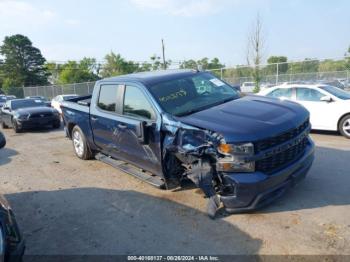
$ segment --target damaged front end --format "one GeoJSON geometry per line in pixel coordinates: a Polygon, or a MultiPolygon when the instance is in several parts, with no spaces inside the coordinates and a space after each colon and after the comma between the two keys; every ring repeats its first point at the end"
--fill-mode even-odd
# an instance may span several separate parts
{"type": "Polygon", "coordinates": [[[255,168],[253,163],[246,163],[240,158],[234,158],[233,155],[244,155],[246,152],[250,154],[252,150],[245,145],[240,145],[236,147],[227,145],[223,136],[215,132],[201,129],[175,121],[170,116],[165,116],[163,120],[162,130],[163,136],[163,166],[168,188],[172,188],[180,185],[183,179],[189,179],[198,187],[203,191],[208,200],[208,215],[213,218],[220,205],[220,195],[233,194],[234,188],[231,182],[223,177],[219,172],[251,172],[251,168],[255,168]]]}

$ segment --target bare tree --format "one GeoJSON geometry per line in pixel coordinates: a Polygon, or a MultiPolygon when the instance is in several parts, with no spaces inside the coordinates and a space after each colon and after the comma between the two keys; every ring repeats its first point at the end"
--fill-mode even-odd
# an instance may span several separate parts
{"type": "Polygon", "coordinates": [[[260,74],[260,66],[263,59],[263,53],[265,46],[265,40],[263,34],[263,24],[261,18],[259,14],[257,14],[256,18],[253,25],[252,29],[248,36],[247,47],[247,54],[246,58],[247,60],[247,64],[250,66],[254,66],[252,73],[253,79],[254,77],[255,85],[254,92],[259,92],[260,88],[261,75],[260,74]]]}

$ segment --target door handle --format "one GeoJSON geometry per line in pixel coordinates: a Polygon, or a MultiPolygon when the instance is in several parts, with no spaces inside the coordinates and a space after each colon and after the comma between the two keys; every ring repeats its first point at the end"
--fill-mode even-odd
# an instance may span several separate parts
{"type": "Polygon", "coordinates": [[[123,124],[118,124],[118,128],[122,129],[126,129],[127,127],[127,125],[123,124]]]}
{"type": "Polygon", "coordinates": [[[93,121],[97,121],[99,119],[97,117],[91,116],[91,120],[93,121]]]}

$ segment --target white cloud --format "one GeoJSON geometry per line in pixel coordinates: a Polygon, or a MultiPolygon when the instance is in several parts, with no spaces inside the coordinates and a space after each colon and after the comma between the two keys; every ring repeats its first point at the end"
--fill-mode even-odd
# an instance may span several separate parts
{"type": "Polygon", "coordinates": [[[235,4],[237,0],[223,0],[219,1],[217,0],[129,0],[133,5],[140,9],[151,9],[159,11],[166,14],[177,16],[191,17],[196,16],[202,16],[215,14],[224,9],[229,5],[235,4]]]}
{"type": "Polygon", "coordinates": [[[27,27],[28,26],[47,24],[47,23],[55,18],[56,14],[52,11],[38,8],[33,5],[29,3],[24,1],[10,0],[0,0],[0,23],[2,27],[9,28],[18,28],[19,25],[27,27]]]}
{"type": "Polygon", "coordinates": [[[72,26],[76,26],[80,24],[80,20],[74,19],[65,19],[64,21],[67,25],[72,26]]]}

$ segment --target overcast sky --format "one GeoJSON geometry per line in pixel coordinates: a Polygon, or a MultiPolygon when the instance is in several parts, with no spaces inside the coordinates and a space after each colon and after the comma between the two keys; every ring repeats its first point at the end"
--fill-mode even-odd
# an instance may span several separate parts
{"type": "Polygon", "coordinates": [[[0,36],[1,42],[5,36],[19,33],[28,36],[36,47],[40,48],[47,60],[65,61],[71,59],[80,59],[85,56],[94,57],[100,60],[111,50],[129,59],[140,61],[149,60],[150,55],[161,52],[161,38],[165,38],[167,59],[180,60],[192,58],[197,59],[204,57],[217,57],[227,65],[244,64],[245,60],[247,37],[257,13],[259,12],[264,24],[266,43],[265,57],[272,55],[287,55],[290,59],[342,57],[350,44],[350,0],[340,0],[239,0],[102,0],[98,1],[88,0],[0,0],[0,36]]]}

